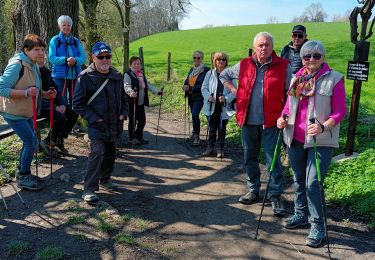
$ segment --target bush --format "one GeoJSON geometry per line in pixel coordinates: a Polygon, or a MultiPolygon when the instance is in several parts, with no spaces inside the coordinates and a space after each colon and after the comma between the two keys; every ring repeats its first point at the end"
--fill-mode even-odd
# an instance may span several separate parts
{"type": "Polygon", "coordinates": [[[331,165],[329,172],[325,180],[327,198],[331,201],[347,207],[353,212],[357,213],[365,217],[369,218],[369,223],[371,227],[375,227],[375,149],[368,149],[362,153],[355,159],[331,165]]]}

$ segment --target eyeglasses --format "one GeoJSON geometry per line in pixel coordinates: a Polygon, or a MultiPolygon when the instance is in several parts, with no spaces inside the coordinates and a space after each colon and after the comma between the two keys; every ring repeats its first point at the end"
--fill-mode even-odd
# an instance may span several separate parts
{"type": "Polygon", "coordinates": [[[202,58],[200,57],[193,57],[194,60],[200,60],[202,58]]]}
{"type": "Polygon", "coordinates": [[[298,33],[293,33],[292,36],[293,38],[297,38],[301,39],[304,38],[304,34],[298,33]]]}
{"type": "Polygon", "coordinates": [[[306,61],[312,60],[310,59],[312,58],[316,60],[320,60],[321,59],[323,55],[319,53],[316,53],[312,54],[307,54],[303,56],[303,59],[306,61]]]}
{"type": "Polygon", "coordinates": [[[227,61],[227,59],[223,58],[218,58],[217,61],[227,61]]]}
{"type": "Polygon", "coordinates": [[[96,58],[98,58],[100,60],[107,59],[108,60],[112,58],[112,55],[105,55],[103,56],[96,56],[96,58]]]}

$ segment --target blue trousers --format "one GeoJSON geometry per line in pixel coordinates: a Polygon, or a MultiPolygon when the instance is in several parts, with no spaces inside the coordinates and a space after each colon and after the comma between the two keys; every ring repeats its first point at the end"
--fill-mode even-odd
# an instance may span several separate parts
{"type": "MultiPolygon", "coordinates": [[[[278,131],[277,127],[265,128],[264,130],[262,125],[244,125],[242,128],[242,141],[244,156],[244,168],[247,175],[247,183],[249,191],[254,193],[259,194],[261,184],[260,179],[259,156],[261,146],[263,143],[265,162],[266,160],[266,167],[268,176],[275,148],[277,141],[278,131]]],[[[268,197],[279,197],[283,191],[282,176],[283,172],[280,159],[280,155],[278,152],[276,158],[274,171],[272,172],[268,194],[268,197]]]]}
{"type": "Polygon", "coordinates": [[[189,105],[191,112],[192,116],[193,128],[194,134],[200,135],[200,120],[199,115],[201,110],[203,106],[203,100],[194,100],[190,101],[189,99],[189,105]]]}
{"type": "MultiPolygon", "coordinates": [[[[289,158],[291,166],[294,172],[295,202],[294,200],[296,214],[302,214],[307,217],[310,213],[310,221],[321,229],[324,227],[323,212],[321,196],[319,184],[317,177],[314,148],[307,148],[305,149],[303,144],[295,140],[294,140],[288,150],[289,158]]],[[[324,179],[329,167],[333,154],[333,147],[318,147],[317,149],[322,179],[324,179]]]]}
{"type": "Polygon", "coordinates": [[[30,172],[31,163],[33,158],[34,153],[37,148],[38,140],[33,127],[33,118],[25,119],[13,120],[5,118],[4,119],[20,138],[22,142],[22,147],[19,156],[20,171],[24,173],[30,172]]]}

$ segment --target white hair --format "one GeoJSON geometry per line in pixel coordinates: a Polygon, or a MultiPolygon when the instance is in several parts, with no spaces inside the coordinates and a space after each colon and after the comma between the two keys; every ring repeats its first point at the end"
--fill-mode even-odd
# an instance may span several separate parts
{"type": "Polygon", "coordinates": [[[72,20],[69,16],[65,15],[61,15],[58,19],[57,21],[59,26],[63,24],[64,23],[66,23],[70,25],[71,26],[73,25],[73,21],[72,20]]]}
{"type": "Polygon", "coordinates": [[[253,42],[253,46],[255,46],[257,39],[261,37],[265,37],[271,40],[272,46],[274,46],[274,42],[273,37],[270,33],[266,32],[261,32],[257,34],[254,38],[253,42]]]}
{"type": "Polygon", "coordinates": [[[300,51],[300,56],[301,58],[307,54],[316,53],[318,53],[324,56],[326,53],[326,51],[323,45],[320,41],[314,40],[310,40],[303,44],[303,45],[300,51]]]}

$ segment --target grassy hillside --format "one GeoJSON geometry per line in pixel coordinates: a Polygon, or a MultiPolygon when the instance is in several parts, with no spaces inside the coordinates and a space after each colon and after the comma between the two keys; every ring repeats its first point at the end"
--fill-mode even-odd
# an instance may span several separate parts
{"type": "MultiPolygon", "coordinates": [[[[248,48],[252,46],[253,37],[259,32],[264,31],[270,32],[274,36],[276,52],[279,54],[283,46],[287,44],[290,40],[291,29],[294,24],[273,24],[271,25],[257,25],[213,28],[170,32],[149,36],[131,43],[131,55],[138,55],[138,48],[142,46],[144,51],[145,67],[147,77],[152,83],[160,88],[164,86],[167,93],[163,106],[163,111],[183,112],[183,93],[181,89],[182,84],[192,63],[192,52],[198,49],[205,52],[205,64],[210,64],[210,53],[214,51],[225,51],[230,57],[229,65],[234,65],[242,58],[247,56],[248,48]],[[171,82],[166,82],[167,56],[168,51],[172,53],[172,63],[173,73],[171,82]]],[[[361,157],[354,161],[333,166],[325,183],[327,187],[327,198],[348,208],[370,219],[370,226],[375,227],[375,137],[375,86],[374,67],[375,55],[374,36],[369,41],[373,43],[370,52],[370,73],[369,82],[363,84],[357,129],[357,134],[355,150],[362,153],[361,157]]],[[[350,41],[350,34],[349,23],[306,23],[308,38],[322,41],[327,50],[326,60],[332,68],[346,75],[347,61],[353,58],[354,46],[350,41]]],[[[345,148],[346,136],[348,124],[348,117],[341,123],[340,148],[336,153],[342,153],[345,148]]],[[[231,120],[228,126],[228,135],[229,139],[240,142],[239,129],[235,124],[235,120],[231,120]]],[[[346,79],[347,102],[349,111],[353,82],[346,79]]],[[[121,64],[115,61],[121,60],[121,49],[117,49],[114,59],[116,67],[121,68],[121,64]]],[[[154,97],[151,101],[154,105],[158,104],[159,99],[154,97]]]]}

